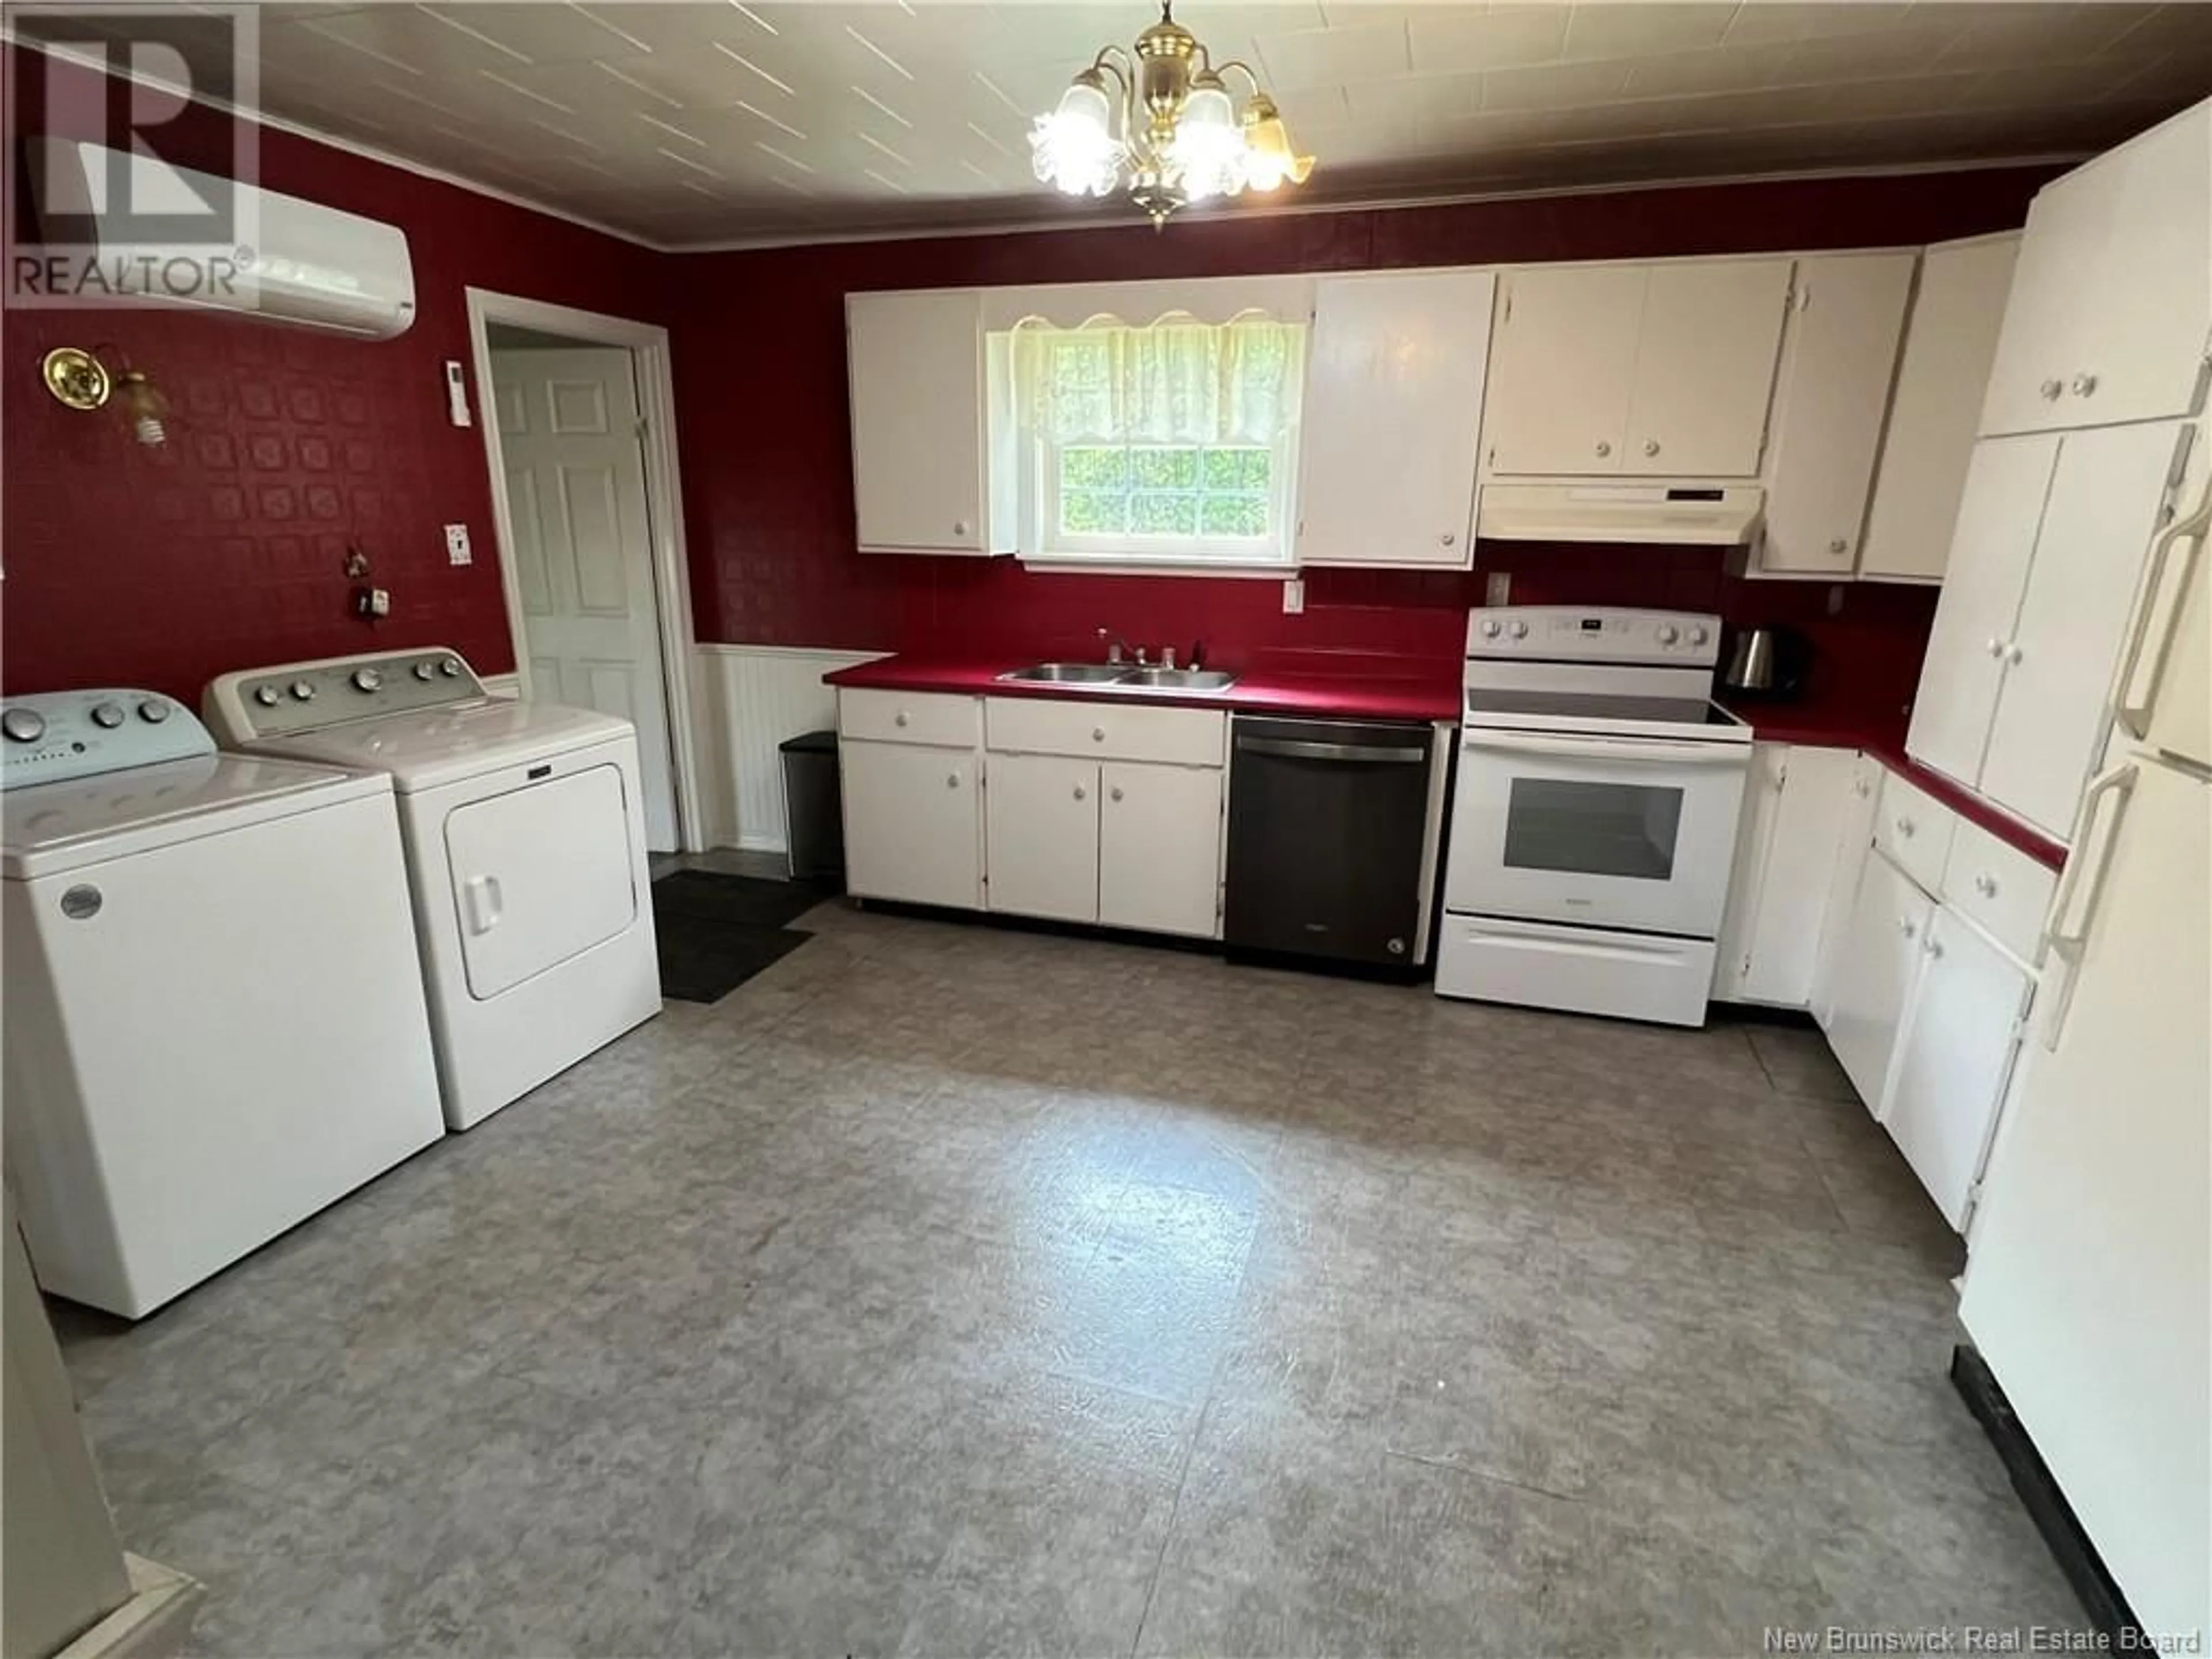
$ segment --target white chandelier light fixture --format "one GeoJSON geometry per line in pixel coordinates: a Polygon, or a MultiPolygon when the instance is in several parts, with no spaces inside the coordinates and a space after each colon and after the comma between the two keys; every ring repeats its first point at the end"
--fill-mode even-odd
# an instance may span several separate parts
{"type": "Polygon", "coordinates": [[[1131,52],[1109,44],[1073,80],[1054,113],[1036,118],[1030,137],[1036,177],[1067,194],[1106,197],[1120,187],[1161,228],[1174,211],[1191,202],[1305,182],[1314,158],[1296,154],[1277,107],[1249,66],[1234,59],[1215,67],[1205,46],[1171,18],[1171,2],[1163,4],[1161,20],[1139,34],[1131,52]],[[1240,73],[1250,84],[1250,94],[1241,110],[1233,104],[1223,76],[1240,73]]]}

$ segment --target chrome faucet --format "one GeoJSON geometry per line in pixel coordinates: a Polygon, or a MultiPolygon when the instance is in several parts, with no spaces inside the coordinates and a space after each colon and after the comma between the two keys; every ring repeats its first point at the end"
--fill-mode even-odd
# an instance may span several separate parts
{"type": "Polygon", "coordinates": [[[1133,660],[1139,667],[1146,665],[1146,652],[1142,645],[1132,648],[1123,638],[1103,626],[1096,630],[1097,638],[1105,650],[1105,660],[1109,665],[1119,665],[1133,660]]]}

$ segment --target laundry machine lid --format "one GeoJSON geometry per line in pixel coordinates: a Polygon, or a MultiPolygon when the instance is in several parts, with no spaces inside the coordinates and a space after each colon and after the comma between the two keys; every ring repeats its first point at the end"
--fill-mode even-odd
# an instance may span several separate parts
{"type": "Polygon", "coordinates": [[[127,769],[74,781],[10,787],[0,793],[0,877],[29,879],[390,791],[389,779],[264,757],[217,753],[127,769]]]}
{"type": "Polygon", "coordinates": [[[253,743],[252,750],[346,767],[387,772],[401,793],[421,792],[487,773],[635,735],[631,723],[617,717],[558,704],[489,698],[478,701],[359,720],[253,743]]]}

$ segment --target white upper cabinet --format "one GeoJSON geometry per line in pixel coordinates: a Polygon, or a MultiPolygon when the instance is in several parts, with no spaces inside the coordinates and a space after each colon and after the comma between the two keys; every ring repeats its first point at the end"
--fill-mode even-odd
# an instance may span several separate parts
{"type": "Polygon", "coordinates": [[[992,461],[994,434],[1010,442],[1012,424],[1005,419],[1006,364],[982,332],[980,290],[854,293],[847,297],[849,389],[858,544],[862,551],[1009,552],[1013,549],[1012,468],[992,461]]]}
{"type": "Polygon", "coordinates": [[[1966,479],[1944,586],[1923,663],[1906,746],[1914,759],[1970,786],[1977,781],[2003,672],[2005,647],[2016,618],[2057,457],[2057,436],[2031,435],[1981,441],[1974,448],[1966,479]]]}
{"type": "Polygon", "coordinates": [[[1509,272],[1503,279],[1486,414],[1489,467],[1492,471],[1517,474],[1612,474],[1620,471],[1649,270],[1642,265],[1604,265],[1527,269],[1509,272]]]}
{"type": "Polygon", "coordinates": [[[1322,278],[1318,283],[1304,412],[1297,554],[1300,563],[1465,567],[1470,561],[1475,477],[1496,277],[1488,271],[1438,270],[1322,278]]]}
{"type": "Polygon", "coordinates": [[[2021,240],[2016,232],[1931,246],[1924,252],[1906,325],[1858,564],[1863,579],[1933,582],[1944,574],[2021,240]]]}
{"type": "Polygon", "coordinates": [[[1685,261],[1651,267],[1644,307],[1621,471],[1638,476],[1750,477],[1759,471],[1791,275],[1790,260],[1685,261]]]}
{"type": "Polygon", "coordinates": [[[2208,348],[2212,345],[2212,283],[2206,282],[2207,247],[2212,242],[2212,102],[2199,104],[2044,187],[2031,210],[1979,425],[1984,435],[2171,418],[2191,413],[2202,396],[2208,348]]]}
{"type": "MultiPolygon", "coordinates": [[[[1890,396],[1916,258],[1910,252],[1814,256],[1797,261],[1795,298],[1785,333],[1775,397],[1761,569],[1769,572],[1850,577],[1860,557],[1860,533],[1890,396]]],[[[1971,442],[1971,416],[1960,430],[1971,442]]]]}
{"type": "Polygon", "coordinates": [[[1493,353],[1486,438],[1489,471],[1502,474],[1619,475],[1634,477],[1752,477],[1758,472],[1791,270],[1789,259],[1730,259],[1519,270],[1505,276],[1493,353]]]}

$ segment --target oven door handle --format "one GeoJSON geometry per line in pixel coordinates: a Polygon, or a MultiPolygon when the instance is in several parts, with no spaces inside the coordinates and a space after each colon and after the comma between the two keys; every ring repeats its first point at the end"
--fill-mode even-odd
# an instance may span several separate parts
{"type": "Polygon", "coordinates": [[[1748,766],[1749,745],[1737,743],[1674,743],[1632,738],[1615,739],[1592,737],[1556,738],[1486,732],[1464,732],[1462,748],[1511,753],[1545,755],[1588,760],[1656,764],[1704,764],[1748,766]]]}
{"type": "Polygon", "coordinates": [[[1425,763],[1429,757],[1427,750],[1413,746],[1384,747],[1302,739],[1285,739],[1238,736],[1235,746],[1241,752],[1267,756],[1348,763],[1415,764],[1425,763]]]}

